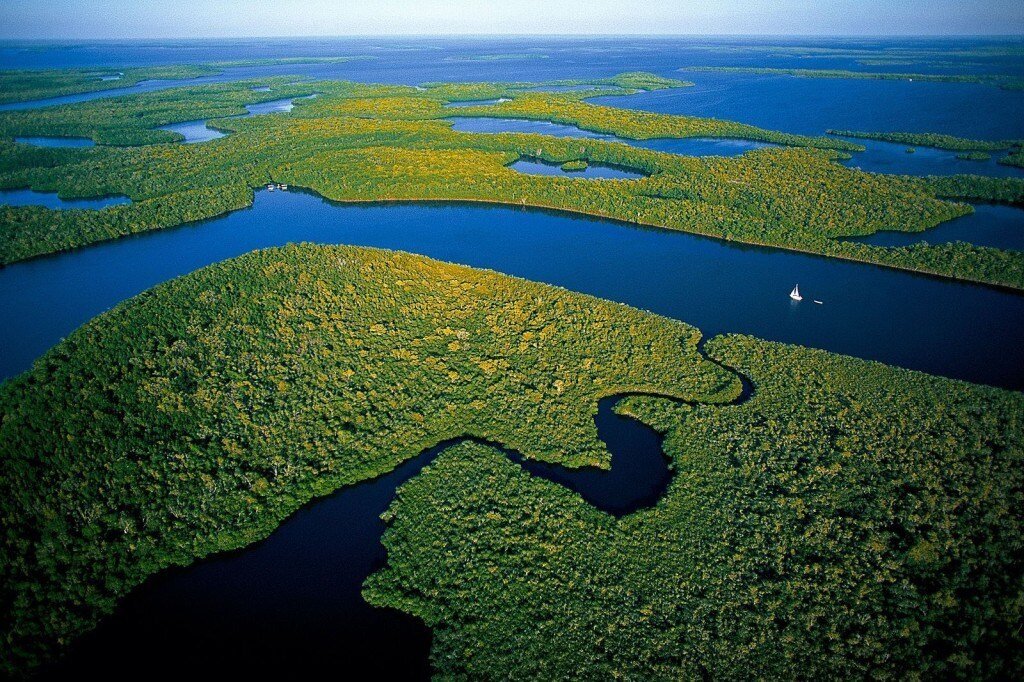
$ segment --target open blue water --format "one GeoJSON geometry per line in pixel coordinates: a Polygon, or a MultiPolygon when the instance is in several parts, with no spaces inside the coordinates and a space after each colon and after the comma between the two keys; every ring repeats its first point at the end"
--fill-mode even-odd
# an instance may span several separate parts
{"type": "Polygon", "coordinates": [[[976,161],[957,158],[957,152],[924,147],[861,139],[850,139],[866,148],[864,152],[855,152],[845,165],[876,173],[915,175],[939,175],[974,174],[1001,177],[1011,177],[1024,178],[1024,168],[998,164],[998,159],[1007,155],[1006,151],[991,152],[991,158],[985,161],[976,161]],[[908,149],[913,149],[913,153],[908,153],[908,149]]]}
{"type": "Polygon", "coordinates": [[[872,266],[770,249],[747,247],[681,233],[647,229],[570,215],[507,207],[472,205],[335,205],[303,192],[260,192],[253,207],[204,223],[149,233],[0,268],[0,298],[5,304],[5,325],[0,325],[0,378],[25,370],[35,358],[76,327],[119,302],[162,281],[257,248],[302,241],[366,245],[399,249],[545,282],[657,312],[696,325],[708,335],[737,332],[834,351],[967,380],[1024,389],[1024,368],[1017,353],[1024,340],[1024,295],[872,266]],[[805,303],[793,304],[786,295],[797,281],[806,297],[805,303]]]}
{"type": "MultiPolygon", "coordinates": [[[[1018,115],[1024,103],[1024,92],[1006,91],[987,85],[868,80],[838,80],[679,71],[686,66],[734,66],[835,69],[1024,75],[1024,56],[984,54],[952,59],[938,51],[1001,47],[1020,43],[1015,39],[715,38],[678,37],[582,38],[548,37],[378,38],[59,42],[31,41],[0,41],[0,68],[113,67],[159,65],[280,57],[361,56],[365,59],[333,64],[291,64],[227,69],[224,74],[185,81],[197,83],[286,75],[414,85],[430,81],[536,81],[575,78],[606,78],[625,71],[642,70],[693,81],[696,87],[623,96],[601,96],[593,101],[656,111],[718,117],[795,133],[818,135],[831,128],[876,131],[938,132],[984,139],[1024,138],[1024,120],[1018,115]],[[505,60],[488,58],[446,62],[446,56],[536,54],[547,58],[505,60]],[[903,55],[910,64],[884,66],[860,63],[871,58],[898,59],[903,55]]],[[[177,86],[183,81],[151,81],[137,86],[52,100],[57,103],[177,86]]],[[[0,106],[0,110],[23,107],[25,103],[0,106]]]]}
{"type": "Polygon", "coordinates": [[[41,192],[28,189],[19,189],[15,190],[0,190],[0,205],[19,206],[41,206],[53,209],[87,209],[96,210],[111,206],[131,203],[130,198],[123,196],[113,196],[97,198],[61,199],[56,192],[41,192]]]}
{"type": "MultiPolygon", "coordinates": [[[[81,322],[154,284],[252,249],[302,240],[399,248],[559,285],[630,304],[697,324],[708,335],[731,330],[843,352],[937,373],[1014,388],[1024,388],[1024,369],[1016,358],[1024,336],[1024,296],[875,267],[765,249],[742,247],[699,237],[541,211],[474,205],[334,205],[311,194],[291,192],[258,192],[254,207],[203,223],[150,233],[0,268],[0,300],[5,301],[6,324],[0,327],[0,375],[14,374],[81,322]],[[788,300],[788,290],[798,280],[807,298],[802,304],[788,300]]],[[[395,486],[413,476],[445,447],[443,443],[374,481],[348,488],[300,510],[265,541],[243,550],[215,556],[192,567],[164,572],[130,595],[114,615],[73,646],[67,659],[45,671],[44,679],[60,679],[91,672],[109,679],[128,679],[149,661],[160,660],[163,673],[183,676],[199,668],[205,673],[310,675],[333,663],[372,665],[384,674],[424,680],[428,675],[429,632],[420,622],[396,611],[370,608],[360,597],[361,581],[384,562],[379,515],[393,499],[395,486]]],[[[597,414],[598,431],[613,453],[613,475],[527,466],[529,470],[580,492],[595,505],[620,513],[654,502],[669,479],[656,437],[649,429],[613,414],[606,400],[597,414]]]]}
{"type": "MultiPolygon", "coordinates": [[[[753,140],[704,138],[631,140],[613,135],[585,130],[574,125],[544,121],[496,117],[455,117],[448,118],[456,131],[480,133],[531,133],[554,136],[612,141],[662,152],[693,156],[734,156],[752,150],[776,145],[753,140]]],[[[996,160],[1006,155],[1006,151],[995,152],[987,161],[972,161],[957,158],[956,152],[870,140],[851,139],[866,148],[863,152],[854,152],[843,164],[869,172],[925,176],[931,175],[975,174],[1002,177],[1024,177],[1024,169],[1000,164],[996,160]]]]}

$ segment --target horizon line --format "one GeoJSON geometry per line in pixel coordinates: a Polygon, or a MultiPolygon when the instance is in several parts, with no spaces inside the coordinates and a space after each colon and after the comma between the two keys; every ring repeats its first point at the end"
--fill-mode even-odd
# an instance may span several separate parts
{"type": "Polygon", "coordinates": [[[310,35],[254,35],[180,36],[125,36],[121,37],[105,36],[92,37],[60,36],[0,36],[0,41],[9,42],[40,41],[140,41],[181,40],[315,40],[349,38],[585,38],[794,38],[851,38],[874,39],[917,38],[979,38],[1024,40],[1024,33],[901,33],[879,34],[855,33],[660,33],[638,32],[610,33],[484,33],[458,32],[454,33],[365,33],[310,35]]]}

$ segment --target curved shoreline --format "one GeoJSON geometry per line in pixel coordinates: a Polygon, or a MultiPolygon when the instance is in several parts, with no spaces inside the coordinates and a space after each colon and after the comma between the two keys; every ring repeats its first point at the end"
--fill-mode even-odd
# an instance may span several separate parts
{"type": "MultiPolygon", "coordinates": [[[[389,471],[374,478],[338,488],[326,494],[308,499],[266,535],[237,548],[207,555],[187,565],[171,566],[153,574],[123,598],[113,612],[102,618],[95,628],[77,637],[60,658],[44,665],[40,672],[43,679],[58,678],[72,670],[90,669],[90,665],[109,661],[136,632],[146,632],[145,623],[165,618],[175,619],[159,610],[177,602],[198,573],[218,574],[215,582],[232,582],[235,574],[245,573],[247,563],[259,564],[261,552],[270,552],[277,536],[291,532],[294,526],[301,525],[322,506],[346,508],[345,501],[351,497],[356,505],[363,502],[357,499],[363,491],[375,491],[375,497],[386,496],[385,509],[391,506],[399,486],[417,475],[445,451],[465,443],[475,443],[499,451],[530,474],[574,491],[592,506],[619,519],[656,505],[663,497],[674,475],[662,445],[664,435],[631,415],[614,411],[616,403],[625,398],[639,395],[660,398],[679,404],[733,406],[743,404],[753,396],[753,386],[746,376],[706,355],[703,349],[706,337],[702,337],[696,350],[701,358],[723,367],[741,381],[739,394],[725,402],[687,400],[641,389],[610,393],[597,399],[593,415],[598,434],[613,458],[608,470],[591,467],[571,468],[530,458],[497,442],[468,435],[451,438],[421,448],[389,471]],[[611,444],[628,436],[631,430],[645,435],[638,447],[616,452],[611,444]],[[629,476],[637,461],[642,461],[641,468],[651,474],[652,462],[657,462],[657,475],[654,481],[637,481],[629,476]]],[[[425,641],[430,641],[430,630],[419,618],[391,608],[378,610],[397,622],[415,623],[425,641]]],[[[388,559],[380,540],[388,524],[381,521],[372,540],[382,557],[362,579],[386,565],[388,559]]],[[[351,520],[357,509],[342,513],[334,509],[335,522],[361,523],[351,520]]],[[[419,642],[400,642],[405,651],[423,648],[419,642]]],[[[360,508],[358,512],[378,517],[382,510],[360,508]]],[[[198,585],[201,590],[210,591],[212,585],[198,585]]],[[[430,670],[426,660],[422,668],[430,670]]],[[[637,443],[635,432],[631,445],[637,443]]]]}
{"type": "MultiPolygon", "coordinates": [[[[981,286],[1018,295],[1024,295],[1024,287],[957,276],[931,270],[881,263],[848,255],[833,255],[795,246],[784,246],[762,241],[728,239],[703,231],[676,228],[657,223],[623,219],[606,213],[533,202],[527,203],[498,199],[417,197],[358,199],[337,199],[326,196],[310,188],[289,183],[289,191],[308,193],[336,205],[444,205],[477,204],[549,211],[568,216],[575,215],[599,219],[617,224],[684,234],[710,239],[726,244],[779,250],[822,258],[862,264],[954,282],[981,286]]],[[[6,263],[0,263],[0,269],[13,265],[41,260],[107,243],[150,233],[187,227],[194,227],[253,207],[255,192],[263,190],[261,186],[250,187],[249,204],[195,220],[158,228],[144,230],[98,240],[82,245],[39,254],[6,263]]],[[[604,179],[605,182],[636,182],[630,179],[604,179]]]]}

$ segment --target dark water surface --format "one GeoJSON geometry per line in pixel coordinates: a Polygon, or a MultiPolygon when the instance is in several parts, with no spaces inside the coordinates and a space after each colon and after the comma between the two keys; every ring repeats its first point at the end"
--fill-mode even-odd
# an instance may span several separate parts
{"type": "Polygon", "coordinates": [[[648,229],[566,214],[499,206],[415,204],[379,205],[335,205],[307,193],[259,191],[253,208],[199,224],[153,232],[0,268],[0,300],[4,301],[6,324],[0,326],[0,378],[26,370],[34,359],[82,323],[123,300],[158,283],[253,249],[302,241],[363,245],[398,249],[553,284],[646,309],[696,325],[708,336],[724,332],[743,332],[767,339],[815,347],[952,377],[1013,388],[1024,388],[1024,363],[1019,363],[1019,349],[1024,342],[1024,295],[867,265],[770,249],[747,247],[681,233],[648,229]],[[805,302],[793,303],[787,296],[794,283],[800,283],[805,302]]]}
{"type": "Polygon", "coordinates": [[[889,247],[900,247],[924,242],[935,244],[962,241],[981,246],[986,246],[1009,250],[1024,250],[1024,208],[991,204],[976,204],[974,213],[939,225],[923,232],[881,231],[865,237],[850,238],[854,241],[889,247]]]}
{"type": "MultiPolygon", "coordinates": [[[[75,643],[65,659],[45,670],[44,680],[94,674],[99,679],[129,680],[159,661],[161,679],[227,674],[231,680],[246,676],[285,675],[284,679],[305,679],[331,665],[370,670],[381,679],[428,679],[430,632],[420,621],[396,610],[371,608],[361,597],[362,580],[383,565],[386,557],[380,539],[385,527],[379,517],[391,503],[396,487],[415,476],[454,440],[429,449],[378,479],[346,488],[300,509],[264,540],[246,549],[215,556],[188,568],[171,569],[155,577],[125,599],[113,616],[75,643]]],[[[612,455],[612,470],[572,471],[553,465],[530,461],[511,451],[506,454],[533,474],[576,490],[591,504],[617,516],[651,505],[660,497],[671,478],[658,434],[641,423],[613,413],[614,397],[600,401],[594,423],[612,455]]]]}

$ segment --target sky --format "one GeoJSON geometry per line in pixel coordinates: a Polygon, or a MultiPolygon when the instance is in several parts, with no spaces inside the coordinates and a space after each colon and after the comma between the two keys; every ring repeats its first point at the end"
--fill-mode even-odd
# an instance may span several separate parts
{"type": "Polygon", "coordinates": [[[706,0],[695,2],[664,0],[263,0],[200,0],[194,3],[171,0],[0,0],[0,38],[118,39],[139,38],[380,35],[417,34],[645,34],[876,35],[1024,35],[1024,0],[706,0]]]}

